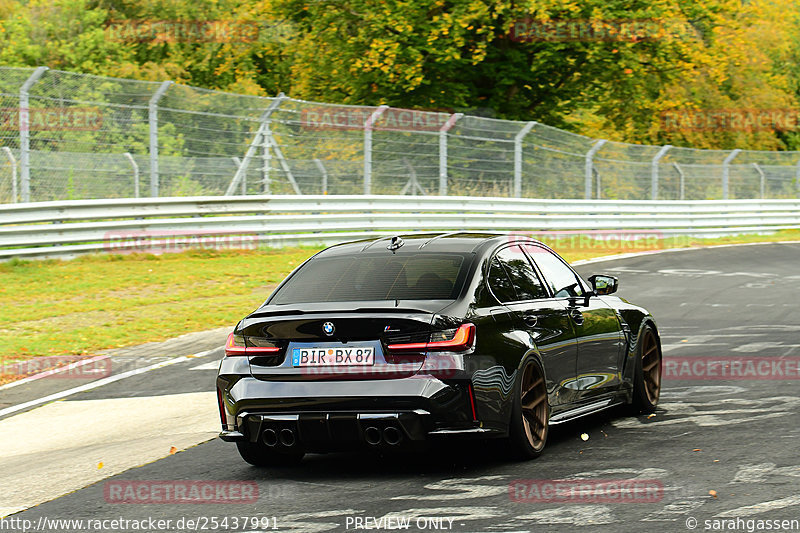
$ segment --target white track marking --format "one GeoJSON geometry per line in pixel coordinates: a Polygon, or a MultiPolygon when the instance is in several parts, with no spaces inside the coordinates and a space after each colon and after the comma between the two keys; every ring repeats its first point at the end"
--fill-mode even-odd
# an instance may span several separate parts
{"type": "Polygon", "coordinates": [[[219,430],[216,395],[213,391],[162,396],[56,402],[0,421],[0,481],[4,511],[25,509],[56,498],[127,470],[169,456],[172,447],[181,450],[214,438],[219,430]]]}
{"type": "Polygon", "coordinates": [[[675,501],[668,504],[658,511],[649,514],[642,519],[642,521],[676,521],[680,518],[683,518],[687,513],[691,512],[700,507],[706,502],[707,498],[696,498],[692,499],[675,501]]]}
{"type": "Polygon", "coordinates": [[[714,515],[715,518],[732,518],[745,517],[795,506],[800,505],[800,495],[794,495],[785,498],[763,502],[753,505],[740,507],[714,515]]]}
{"type": "MultiPolygon", "coordinates": [[[[482,506],[455,506],[453,507],[414,508],[388,513],[384,517],[408,517],[412,518],[412,524],[414,519],[419,518],[445,517],[453,519],[454,524],[461,521],[478,520],[484,520],[496,518],[504,516],[504,513],[496,507],[482,506]]],[[[507,487],[504,487],[504,492],[507,492],[507,487]]]]}
{"type": "Polygon", "coordinates": [[[703,346],[701,347],[710,346],[729,346],[731,343],[706,343],[702,342],[698,343],[686,343],[664,344],[663,343],[662,348],[664,352],[673,350],[678,348],[687,347],[694,347],[703,346]]]}
{"type": "MultiPolygon", "coordinates": [[[[777,350],[781,348],[796,348],[800,347],[800,344],[784,344],[781,342],[766,341],[768,342],[758,342],[745,344],[732,348],[733,351],[745,353],[756,353],[771,350],[777,350]]],[[[785,355],[786,355],[793,350],[788,350],[785,355]]]]}
{"type": "Polygon", "coordinates": [[[99,362],[111,358],[107,355],[80,360],[61,367],[53,368],[19,380],[0,386],[0,390],[4,390],[37,380],[46,377],[52,376],[69,370],[73,370],[81,367],[87,364],[99,362]]]}
{"type": "Polygon", "coordinates": [[[643,426],[649,426],[670,425],[692,423],[700,427],[717,427],[750,422],[759,420],[786,417],[792,415],[800,405],[800,398],[789,396],[774,397],[754,399],[726,398],[711,402],[665,402],[659,406],[665,411],[652,420],[641,417],[620,419],[610,422],[616,428],[639,428],[643,426]]]}
{"type": "Polygon", "coordinates": [[[582,527],[593,525],[610,524],[620,521],[614,516],[610,507],[603,505],[570,505],[538,511],[523,515],[517,516],[514,520],[527,521],[531,521],[536,524],[570,524],[582,527]]]}
{"type": "Polygon", "coordinates": [[[447,479],[425,485],[425,489],[437,491],[449,491],[449,493],[438,492],[438,494],[420,495],[406,495],[393,497],[392,500],[430,500],[437,501],[460,500],[507,494],[509,489],[507,484],[497,485],[480,484],[479,481],[499,481],[507,478],[508,476],[499,475],[495,476],[484,476],[475,478],[457,479],[447,479]]]}
{"type": "Polygon", "coordinates": [[[666,389],[661,392],[660,397],[664,399],[671,398],[675,399],[682,398],[695,398],[699,395],[712,395],[730,397],[734,397],[748,390],[738,386],[718,385],[706,385],[704,386],[680,387],[666,389]]]}
{"type": "Polygon", "coordinates": [[[800,466],[777,467],[775,463],[760,463],[762,464],[741,465],[734,478],[733,483],[759,483],[765,481],[768,477],[779,476],[800,477],[800,466]]]}
{"type": "MultiPolygon", "coordinates": [[[[342,529],[342,524],[334,522],[311,522],[308,520],[319,519],[325,519],[336,518],[344,516],[352,516],[363,515],[366,511],[351,509],[343,509],[341,510],[335,510],[315,512],[295,513],[281,516],[279,527],[281,531],[290,531],[294,533],[320,533],[342,529]]],[[[263,530],[257,530],[252,532],[242,532],[245,533],[262,533],[263,530]]]]}
{"type": "Polygon", "coordinates": [[[660,250],[655,250],[605,256],[595,258],[576,261],[570,264],[575,266],[624,259],[640,257],[663,253],[684,252],[700,250],[714,249],[735,247],[754,246],[777,244],[800,244],[800,241],[773,241],[771,242],[745,243],[693,247],[675,248],[671,248],[660,250]]]}
{"type": "Polygon", "coordinates": [[[213,370],[215,371],[219,369],[220,361],[213,361],[192,367],[190,370],[213,370]]]}
{"type": "Polygon", "coordinates": [[[112,383],[134,376],[189,360],[189,355],[163,361],[146,367],[136,369],[111,376],[86,384],[40,398],[5,408],[0,410],[0,417],[57,400],[59,400],[78,393],[88,391],[112,383]]]}
{"type": "Polygon", "coordinates": [[[613,468],[581,472],[566,477],[563,479],[574,479],[579,480],[595,478],[599,478],[608,479],[623,475],[625,479],[657,479],[665,477],[670,471],[659,468],[645,468],[641,469],[629,468],[613,468]]]}

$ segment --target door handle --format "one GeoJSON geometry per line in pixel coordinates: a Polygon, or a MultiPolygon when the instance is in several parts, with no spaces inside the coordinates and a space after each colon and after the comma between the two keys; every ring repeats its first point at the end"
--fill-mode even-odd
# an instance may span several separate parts
{"type": "Polygon", "coordinates": [[[580,310],[576,308],[573,308],[569,310],[569,315],[576,324],[580,326],[584,323],[584,318],[580,310]]]}
{"type": "Polygon", "coordinates": [[[538,322],[538,316],[533,314],[526,314],[524,315],[523,316],[523,321],[527,326],[532,327],[536,326],[538,322]]]}

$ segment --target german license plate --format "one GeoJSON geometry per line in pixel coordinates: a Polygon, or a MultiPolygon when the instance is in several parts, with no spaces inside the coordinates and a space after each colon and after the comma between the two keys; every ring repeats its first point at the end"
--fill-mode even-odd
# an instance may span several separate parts
{"type": "Polygon", "coordinates": [[[367,366],[374,365],[375,355],[375,347],[367,347],[358,347],[316,348],[312,347],[306,348],[294,348],[292,355],[292,367],[367,366]]]}

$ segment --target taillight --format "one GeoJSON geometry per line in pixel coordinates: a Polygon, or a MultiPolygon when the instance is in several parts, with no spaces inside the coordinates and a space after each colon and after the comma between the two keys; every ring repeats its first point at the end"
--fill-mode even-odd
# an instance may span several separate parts
{"type": "Polygon", "coordinates": [[[458,329],[445,330],[432,333],[428,342],[406,343],[399,343],[387,345],[389,350],[461,351],[469,350],[474,344],[476,328],[474,324],[469,323],[461,325],[458,329]]]}
{"type": "Polygon", "coordinates": [[[281,348],[276,346],[269,346],[249,347],[245,346],[245,342],[243,336],[230,333],[225,346],[225,356],[232,356],[253,355],[266,354],[276,354],[280,352],[281,348]]]}
{"type": "Polygon", "coordinates": [[[246,355],[246,349],[244,344],[244,340],[243,336],[239,335],[234,335],[234,333],[230,333],[227,339],[225,347],[225,355],[227,356],[246,355]]]}

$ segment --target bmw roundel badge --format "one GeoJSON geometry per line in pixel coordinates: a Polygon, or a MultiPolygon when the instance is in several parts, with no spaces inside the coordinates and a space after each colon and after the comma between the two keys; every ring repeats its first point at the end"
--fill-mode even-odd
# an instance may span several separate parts
{"type": "Polygon", "coordinates": [[[328,336],[332,336],[334,334],[335,330],[334,324],[331,322],[326,322],[322,325],[322,329],[324,333],[328,336]]]}

